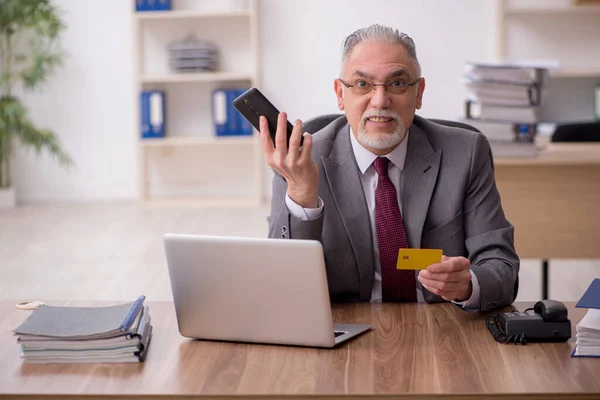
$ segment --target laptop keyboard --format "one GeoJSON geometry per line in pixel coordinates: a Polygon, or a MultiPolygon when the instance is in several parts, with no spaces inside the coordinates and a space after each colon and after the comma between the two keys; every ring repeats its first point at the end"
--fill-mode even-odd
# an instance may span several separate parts
{"type": "Polygon", "coordinates": [[[334,337],[337,337],[342,335],[348,332],[340,331],[334,331],[334,337]]]}

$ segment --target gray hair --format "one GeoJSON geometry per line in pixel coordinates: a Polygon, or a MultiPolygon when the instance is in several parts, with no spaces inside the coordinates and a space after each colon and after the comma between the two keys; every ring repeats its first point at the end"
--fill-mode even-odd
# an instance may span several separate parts
{"type": "Polygon", "coordinates": [[[362,42],[370,42],[383,41],[390,44],[401,44],[414,62],[419,78],[421,74],[421,68],[417,57],[415,44],[412,38],[406,34],[395,29],[377,24],[374,24],[364,28],[359,29],[346,37],[343,43],[342,54],[339,74],[342,75],[345,64],[349,55],[356,45],[362,42]]]}

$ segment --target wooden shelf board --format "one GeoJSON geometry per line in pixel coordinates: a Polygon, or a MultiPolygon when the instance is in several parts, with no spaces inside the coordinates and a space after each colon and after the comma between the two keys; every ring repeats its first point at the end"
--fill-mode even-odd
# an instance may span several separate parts
{"type": "Polygon", "coordinates": [[[198,72],[194,73],[170,73],[158,75],[144,75],[140,77],[141,83],[179,83],[202,82],[215,82],[238,81],[252,81],[253,77],[247,74],[226,72],[198,72]]]}
{"type": "Polygon", "coordinates": [[[254,144],[254,135],[252,136],[227,136],[215,137],[211,136],[207,137],[170,137],[160,138],[140,139],[141,146],[149,148],[162,147],[194,146],[205,145],[243,145],[245,146],[254,144]]]}
{"type": "Polygon", "coordinates": [[[160,20],[206,18],[230,18],[249,17],[253,14],[249,11],[212,11],[190,10],[172,10],[168,11],[157,11],[135,12],[135,18],[139,20],[160,20]]]}
{"type": "Polygon", "coordinates": [[[558,69],[550,69],[549,72],[551,78],[591,78],[600,77],[600,68],[560,68],[558,69]]]}
{"type": "Polygon", "coordinates": [[[543,15],[583,15],[596,14],[600,13],[600,6],[575,6],[567,8],[557,8],[559,7],[551,8],[534,7],[528,8],[525,7],[521,8],[508,8],[504,10],[505,15],[536,15],[534,14],[543,15]]]}

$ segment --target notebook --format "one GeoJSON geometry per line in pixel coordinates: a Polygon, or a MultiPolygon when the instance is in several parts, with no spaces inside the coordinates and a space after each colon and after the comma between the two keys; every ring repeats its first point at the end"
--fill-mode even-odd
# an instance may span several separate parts
{"type": "Polygon", "coordinates": [[[144,361],[152,335],[153,329],[148,305],[143,304],[144,296],[140,296],[136,301],[114,306],[92,307],[49,306],[41,305],[20,325],[14,330],[20,349],[21,356],[26,363],[130,363],[144,361]]]}
{"type": "Polygon", "coordinates": [[[136,332],[138,326],[145,297],[141,295],[136,301],[114,306],[88,307],[53,306],[41,305],[20,325],[13,332],[18,335],[41,336],[56,338],[66,338],[72,340],[109,338],[119,335],[132,334],[136,332]]]}

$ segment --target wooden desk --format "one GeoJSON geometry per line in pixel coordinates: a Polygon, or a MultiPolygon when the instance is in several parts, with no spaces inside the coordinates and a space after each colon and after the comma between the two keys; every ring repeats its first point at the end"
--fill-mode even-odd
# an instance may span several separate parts
{"type": "Polygon", "coordinates": [[[559,144],[551,143],[536,158],[514,159],[495,159],[495,175],[503,206],[508,219],[515,227],[515,244],[518,255],[522,258],[547,259],[563,258],[568,259],[600,259],[600,246],[597,241],[600,236],[600,144],[559,144]]]}
{"type": "MultiPolygon", "coordinates": [[[[170,302],[150,302],[154,333],[146,362],[142,364],[42,365],[22,364],[15,338],[11,332],[31,312],[14,309],[15,301],[0,301],[0,399],[19,393],[22,399],[44,398],[48,399],[112,396],[159,399],[174,398],[246,398],[272,395],[276,398],[294,395],[296,399],[318,396],[349,399],[385,397],[390,394],[403,394],[402,398],[418,395],[419,399],[447,397],[476,399],[495,394],[495,399],[516,398],[523,394],[533,395],[528,399],[561,398],[591,399],[600,397],[600,359],[570,358],[573,341],[555,344],[502,345],[495,342],[485,327],[481,313],[466,313],[450,304],[359,304],[333,305],[334,321],[342,323],[368,323],[373,325],[373,330],[334,349],[323,349],[187,340],[178,334],[173,306],[170,302]]],[[[570,317],[574,327],[586,311],[570,306],[570,317]]],[[[531,304],[518,304],[517,309],[524,309],[531,304]]]]}

